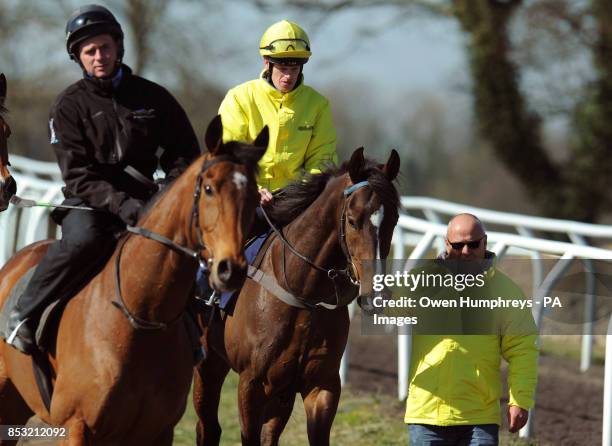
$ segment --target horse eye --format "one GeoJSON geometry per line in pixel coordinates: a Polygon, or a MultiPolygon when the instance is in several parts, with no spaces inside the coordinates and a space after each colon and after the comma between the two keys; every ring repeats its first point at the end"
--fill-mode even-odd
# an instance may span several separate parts
{"type": "Polygon", "coordinates": [[[213,190],[211,186],[210,185],[206,185],[204,189],[207,196],[212,196],[213,194],[213,190]]]}
{"type": "Polygon", "coordinates": [[[348,219],[348,224],[354,229],[356,229],[356,224],[354,219],[350,217],[348,219]]]}

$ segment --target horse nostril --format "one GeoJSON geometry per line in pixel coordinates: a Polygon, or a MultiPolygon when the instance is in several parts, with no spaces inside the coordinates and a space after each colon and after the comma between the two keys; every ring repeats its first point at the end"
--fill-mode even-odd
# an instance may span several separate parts
{"type": "Polygon", "coordinates": [[[232,262],[226,259],[225,259],[219,262],[217,270],[218,277],[224,282],[228,282],[232,275],[232,262]]]}

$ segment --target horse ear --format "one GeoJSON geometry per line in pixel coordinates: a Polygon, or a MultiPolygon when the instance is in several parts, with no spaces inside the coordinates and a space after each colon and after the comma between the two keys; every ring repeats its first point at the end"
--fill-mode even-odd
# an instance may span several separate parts
{"type": "Polygon", "coordinates": [[[205,141],[206,147],[210,153],[216,156],[220,154],[219,151],[222,146],[222,140],[223,130],[221,116],[217,115],[209,124],[206,131],[205,136],[205,141]]]}
{"type": "Polygon", "coordinates": [[[349,161],[348,168],[349,175],[353,183],[357,183],[363,180],[363,176],[362,171],[365,164],[364,154],[363,153],[365,148],[361,147],[354,151],[349,161]]]}
{"type": "Polygon", "coordinates": [[[400,165],[400,160],[399,155],[397,151],[393,149],[387,162],[382,169],[386,177],[389,181],[393,181],[397,176],[399,171],[400,165]]]}
{"type": "Polygon", "coordinates": [[[4,101],[6,97],[7,87],[6,79],[4,73],[0,73],[0,105],[4,105],[4,101]]]}
{"type": "Polygon", "coordinates": [[[267,148],[269,141],[269,129],[267,125],[262,129],[253,143],[254,146],[267,148]]]}

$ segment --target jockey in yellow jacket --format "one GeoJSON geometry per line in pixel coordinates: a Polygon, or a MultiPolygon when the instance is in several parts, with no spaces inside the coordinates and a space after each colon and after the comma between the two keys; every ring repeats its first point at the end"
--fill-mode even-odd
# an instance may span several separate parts
{"type": "MultiPolygon", "coordinates": [[[[242,84],[228,91],[219,109],[224,129],[223,142],[236,141],[253,142],[264,126],[268,126],[270,133],[270,141],[266,152],[259,162],[260,171],[257,180],[259,188],[261,206],[257,208],[256,218],[250,236],[260,235],[270,229],[261,209],[273,201],[273,192],[300,178],[305,173],[318,174],[329,165],[337,164],[336,135],[328,100],[312,88],[303,84],[303,66],[311,56],[310,41],[305,31],[297,24],[284,20],[270,26],[264,33],[260,42],[260,53],[264,60],[264,69],[259,78],[242,84]]],[[[208,285],[207,273],[200,268],[196,281],[198,285],[196,293],[210,302],[214,297],[208,285]]]]}
{"type": "Polygon", "coordinates": [[[234,140],[252,142],[266,124],[270,129],[270,141],[267,151],[259,163],[260,169],[258,180],[263,205],[271,200],[269,193],[285,186],[291,181],[300,178],[303,173],[318,173],[328,165],[337,163],[336,138],[329,101],[315,90],[303,83],[303,66],[311,55],[309,38],[303,29],[294,23],[284,20],[270,26],[264,33],[260,43],[260,53],[264,59],[264,69],[259,78],[239,85],[228,92],[219,109],[224,129],[224,141],[234,140]]]}

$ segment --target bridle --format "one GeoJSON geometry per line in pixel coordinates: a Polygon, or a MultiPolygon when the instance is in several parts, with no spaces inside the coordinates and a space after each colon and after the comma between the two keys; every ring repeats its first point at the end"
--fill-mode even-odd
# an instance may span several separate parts
{"type": "Polygon", "coordinates": [[[176,317],[168,322],[149,321],[138,317],[129,311],[121,292],[120,263],[121,256],[126,242],[133,233],[155,241],[169,248],[198,262],[200,268],[206,268],[214,262],[214,255],[211,248],[207,247],[204,241],[204,236],[200,221],[199,205],[201,198],[203,175],[210,167],[222,162],[230,162],[236,164],[243,164],[234,154],[223,154],[203,162],[198,174],[194,191],[192,208],[190,216],[189,232],[191,235],[191,228],[195,228],[197,240],[193,249],[180,245],[168,238],[142,227],[134,226],[127,226],[128,235],[121,240],[115,262],[115,289],[118,300],[110,301],[113,305],[121,310],[135,329],[156,330],[165,329],[183,317],[184,310],[176,317]],[[204,250],[213,255],[205,258],[201,255],[204,250]]]}
{"type": "Polygon", "coordinates": [[[262,207],[262,213],[275,234],[278,236],[284,246],[282,252],[283,258],[282,262],[285,285],[289,291],[291,291],[287,281],[285,266],[285,246],[296,256],[313,268],[325,274],[328,279],[332,281],[334,288],[336,300],[336,304],[329,304],[322,302],[318,302],[314,304],[299,297],[293,292],[294,298],[306,307],[311,308],[323,307],[329,309],[334,309],[340,306],[347,305],[349,302],[341,304],[338,290],[339,286],[337,282],[338,278],[342,276],[350,281],[354,286],[360,286],[360,280],[348,246],[344,227],[346,220],[346,207],[351,194],[360,189],[369,185],[369,181],[361,181],[343,190],[343,201],[342,210],[340,218],[340,227],[338,235],[338,240],[346,260],[346,265],[344,269],[325,268],[318,265],[295,249],[280,230],[273,224],[270,218],[262,207]]]}
{"type": "Polygon", "coordinates": [[[4,166],[10,166],[8,158],[8,152],[7,141],[11,134],[11,130],[9,126],[3,118],[4,117],[0,116],[0,164],[4,166]]]}

